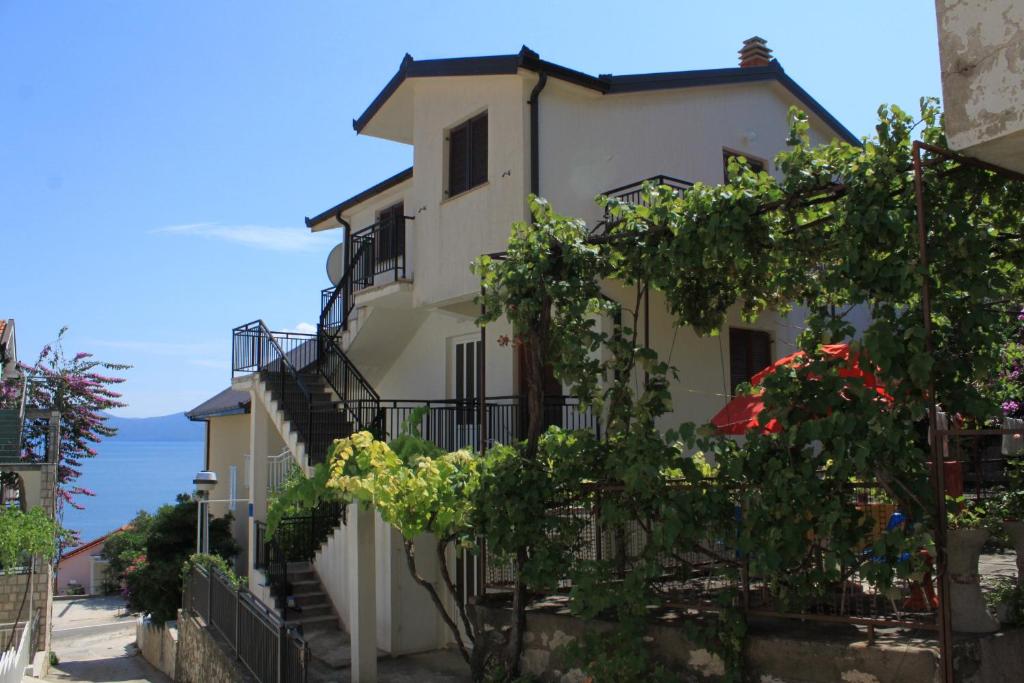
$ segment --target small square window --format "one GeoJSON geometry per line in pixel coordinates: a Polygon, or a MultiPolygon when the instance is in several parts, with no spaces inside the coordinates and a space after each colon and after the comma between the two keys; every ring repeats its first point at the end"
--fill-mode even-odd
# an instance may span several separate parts
{"type": "Polygon", "coordinates": [[[764,161],[733,150],[723,149],[723,177],[725,182],[728,182],[729,177],[728,166],[731,159],[737,157],[742,157],[746,160],[747,164],[756,174],[766,170],[766,165],[764,161]]]}
{"type": "Polygon", "coordinates": [[[461,193],[487,182],[487,164],[488,144],[487,113],[485,112],[449,130],[448,137],[448,161],[447,196],[453,196],[461,193]]]}

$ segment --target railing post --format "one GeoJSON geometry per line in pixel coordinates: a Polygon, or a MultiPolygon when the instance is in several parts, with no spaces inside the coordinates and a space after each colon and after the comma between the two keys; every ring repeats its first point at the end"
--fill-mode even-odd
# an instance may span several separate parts
{"type": "Polygon", "coordinates": [[[277,669],[277,683],[288,683],[284,677],[284,663],[286,651],[286,647],[287,627],[283,620],[278,629],[278,646],[277,669]]]}
{"type": "Polygon", "coordinates": [[[239,626],[240,601],[238,588],[233,588],[233,594],[235,599],[234,614],[234,636],[233,645],[236,659],[239,659],[239,640],[238,636],[239,626]]]}
{"type": "Polygon", "coordinates": [[[207,613],[206,618],[208,627],[212,626],[213,622],[213,609],[214,605],[213,594],[213,570],[211,568],[207,570],[207,591],[208,595],[207,606],[207,613]]]}

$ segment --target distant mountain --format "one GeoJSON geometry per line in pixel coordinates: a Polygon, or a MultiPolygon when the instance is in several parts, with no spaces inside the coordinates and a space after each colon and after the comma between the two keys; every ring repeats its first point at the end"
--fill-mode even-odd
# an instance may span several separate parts
{"type": "Polygon", "coordinates": [[[118,429],[115,439],[119,441],[202,441],[205,437],[204,426],[203,422],[194,422],[187,419],[184,413],[176,413],[168,415],[145,418],[131,418],[108,416],[107,424],[118,429]]]}

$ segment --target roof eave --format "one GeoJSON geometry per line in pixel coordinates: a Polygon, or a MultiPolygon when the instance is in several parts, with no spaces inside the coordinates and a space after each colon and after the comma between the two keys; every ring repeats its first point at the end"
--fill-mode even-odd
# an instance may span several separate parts
{"type": "Polygon", "coordinates": [[[322,212],[311,218],[304,218],[306,227],[312,230],[324,229],[323,223],[334,217],[341,224],[343,214],[353,207],[406,181],[413,177],[413,167],[409,167],[382,181],[364,190],[336,205],[322,212]]]}

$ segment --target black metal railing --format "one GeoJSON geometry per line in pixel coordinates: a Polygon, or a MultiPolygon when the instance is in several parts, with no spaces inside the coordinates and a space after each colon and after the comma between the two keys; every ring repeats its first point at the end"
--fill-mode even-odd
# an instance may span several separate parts
{"type": "Polygon", "coordinates": [[[183,596],[183,612],[201,618],[203,625],[225,641],[233,654],[260,683],[304,683],[307,678],[309,651],[307,644],[296,630],[287,626],[284,620],[246,589],[234,589],[227,577],[215,569],[208,570],[194,565],[185,582],[183,596]]]}
{"type": "Polygon", "coordinates": [[[395,280],[406,277],[406,239],[405,218],[401,219],[382,221],[361,230],[352,235],[353,256],[349,266],[353,273],[352,282],[353,288],[357,290],[373,286],[379,276],[390,275],[395,280]]]}
{"type": "MultiPolygon", "coordinates": [[[[679,193],[683,192],[692,187],[693,183],[665,175],[657,175],[605,191],[603,195],[616,198],[627,203],[637,205],[644,205],[643,188],[644,183],[651,182],[659,187],[667,186],[679,193]]],[[[591,231],[591,236],[599,235],[607,231],[609,225],[615,222],[607,213],[602,220],[597,223],[591,231]]]]}
{"type": "Polygon", "coordinates": [[[245,373],[258,373],[283,411],[290,425],[306,448],[307,461],[311,464],[317,464],[325,459],[330,442],[351,432],[351,419],[335,405],[327,393],[315,384],[310,385],[311,377],[318,370],[319,346],[317,335],[285,332],[270,332],[262,321],[255,321],[233,329],[232,369],[234,374],[245,373]]]}
{"type": "Polygon", "coordinates": [[[649,181],[657,186],[667,186],[678,192],[682,192],[692,187],[693,183],[665,175],[657,175],[609,190],[603,193],[607,196],[615,197],[630,204],[643,204],[642,186],[649,181]]]}
{"type": "MultiPolygon", "coordinates": [[[[478,449],[480,442],[481,416],[479,399],[403,400],[390,400],[382,399],[372,403],[378,414],[374,433],[377,438],[390,439],[401,433],[411,418],[416,417],[412,424],[421,436],[449,452],[462,448],[478,449]]],[[[525,438],[527,427],[527,409],[524,396],[488,397],[485,402],[483,427],[486,431],[486,445],[515,442],[525,438]]],[[[547,426],[555,425],[572,430],[580,429],[594,432],[600,439],[601,431],[600,419],[589,409],[582,410],[576,397],[555,396],[545,399],[544,421],[547,426]]],[[[370,407],[362,408],[357,404],[353,409],[369,411],[370,407]]]]}
{"type": "Polygon", "coordinates": [[[333,289],[321,291],[321,314],[318,326],[320,330],[336,333],[340,330],[347,329],[349,318],[354,308],[353,293],[355,288],[353,283],[354,273],[353,263],[364,261],[364,253],[372,246],[364,241],[353,246],[350,258],[338,283],[333,289]]]}
{"type": "Polygon", "coordinates": [[[380,282],[382,277],[388,276],[388,282],[403,279],[408,276],[405,219],[381,221],[352,234],[349,257],[341,278],[335,287],[322,290],[320,327],[331,332],[347,328],[349,317],[354,307],[353,296],[354,292],[371,287],[380,282]]]}
{"type": "Polygon", "coordinates": [[[379,421],[380,405],[380,397],[369,383],[341,349],[335,337],[322,330],[319,336],[319,371],[341,401],[341,404],[356,430],[373,430],[379,421]]]}
{"type": "Polygon", "coordinates": [[[288,596],[292,593],[288,577],[288,563],[312,561],[317,551],[338,526],[345,522],[345,507],[338,502],[323,501],[307,514],[284,517],[279,523],[272,538],[268,538],[266,526],[263,522],[255,521],[255,567],[263,570],[266,574],[272,591],[284,618],[288,615],[288,596]]]}

